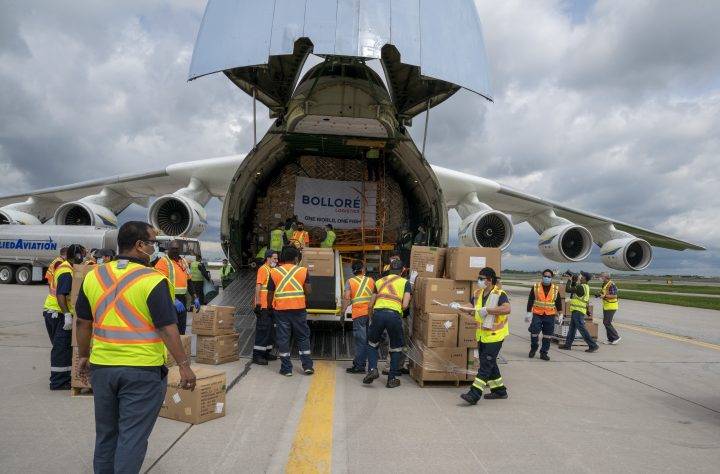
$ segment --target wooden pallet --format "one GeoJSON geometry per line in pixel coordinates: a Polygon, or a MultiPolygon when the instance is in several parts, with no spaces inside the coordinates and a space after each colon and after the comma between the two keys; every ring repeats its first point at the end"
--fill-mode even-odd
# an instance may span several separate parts
{"type": "Polygon", "coordinates": [[[93,392],[92,388],[88,388],[72,387],[70,391],[71,398],[72,397],[91,397],[93,396],[93,392]]]}

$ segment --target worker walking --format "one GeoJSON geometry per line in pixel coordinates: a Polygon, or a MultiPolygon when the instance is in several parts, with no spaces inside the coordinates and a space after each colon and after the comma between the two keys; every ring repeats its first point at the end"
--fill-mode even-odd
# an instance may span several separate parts
{"type": "Polygon", "coordinates": [[[293,367],[290,358],[290,336],[294,335],[298,343],[301,362],[305,374],[310,375],[314,373],[313,362],[310,356],[310,330],[307,322],[306,303],[306,296],[311,293],[310,278],[307,268],[298,266],[300,255],[299,250],[292,246],[285,246],[282,251],[280,257],[280,265],[272,268],[268,285],[268,305],[273,308],[276,326],[276,336],[279,354],[281,361],[280,375],[291,376],[293,367]]]}
{"type": "Polygon", "coordinates": [[[368,385],[380,376],[377,368],[378,358],[378,348],[383,332],[387,330],[390,343],[390,367],[386,387],[393,388],[401,385],[398,377],[401,373],[400,368],[400,355],[404,346],[402,316],[404,310],[408,308],[411,296],[411,286],[408,280],[400,276],[403,266],[401,261],[396,260],[391,262],[389,274],[376,282],[376,293],[372,297],[369,308],[372,308],[370,323],[368,331],[368,372],[362,382],[368,385]]]}
{"type": "Polygon", "coordinates": [[[192,293],[198,301],[200,305],[205,305],[206,301],[204,289],[204,283],[206,279],[210,280],[209,272],[207,270],[201,258],[200,254],[196,254],[194,260],[189,264],[192,293]]]}
{"type": "Polygon", "coordinates": [[[267,250],[265,256],[265,261],[259,268],[257,273],[254,302],[256,319],[255,335],[252,362],[259,365],[267,365],[269,360],[276,360],[276,356],[272,355],[272,351],[275,337],[273,328],[274,320],[271,308],[268,303],[268,286],[272,269],[277,266],[278,258],[278,254],[273,250],[267,250]]]}
{"type": "Polygon", "coordinates": [[[527,313],[526,322],[531,322],[528,330],[531,334],[531,347],[528,357],[533,359],[540,346],[540,358],[547,361],[551,360],[548,354],[550,346],[550,340],[554,332],[555,320],[558,312],[562,312],[562,300],[557,286],[552,281],[554,274],[553,270],[545,269],[542,274],[542,278],[541,282],[535,284],[530,291],[527,304],[527,313]],[[542,331],[542,345],[539,346],[539,336],[542,331]]]}
{"type": "Polygon", "coordinates": [[[614,327],[612,323],[615,314],[619,307],[618,298],[618,291],[616,285],[610,278],[610,274],[604,271],[601,275],[603,283],[601,291],[595,296],[602,298],[603,310],[603,323],[605,327],[607,336],[607,340],[604,344],[616,345],[620,342],[621,338],[614,327]]]}
{"type": "Polygon", "coordinates": [[[82,374],[89,370],[93,391],[96,438],[93,464],[95,473],[139,473],[147,448],[147,441],[155,423],[165,396],[167,384],[164,362],[166,348],[175,359],[179,368],[181,388],[194,390],[196,379],[182,345],[177,327],[177,317],[171,294],[170,282],[160,272],[148,267],[151,255],[158,250],[155,230],[148,223],[132,221],[122,225],[118,233],[119,258],[115,261],[97,266],[85,277],[77,300],[79,369],[82,374]]]}
{"type": "Polygon", "coordinates": [[[510,302],[506,292],[497,286],[498,279],[494,270],[488,266],[479,271],[478,284],[480,288],[474,292],[471,303],[474,307],[466,307],[456,303],[451,303],[449,308],[473,314],[478,324],[476,332],[476,339],[478,343],[479,365],[478,371],[473,383],[468,392],[461,395],[461,398],[471,405],[476,405],[481,398],[486,387],[490,387],[490,392],[483,397],[487,399],[504,399],[508,397],[507,390],[500,373],[497,361],[504,339],[509,335],[508,319],[511,309],[510,302]]]}
{"type": "Polygon", "coordinates": [[[190,272],[185,261],[180,255],[182,246],[181,242],[177,240],[173,240],[168,245],[166,255],[159,258],[154,267],[168,279],[177,315],[179,334],[184,335],[186,331],[187,321],[188,293],[188,279],[190,272]]]}
{"type": "Polygon", "coordinates": [[[331,224],[327,224],[325,227],[325,239],[321,242],[320,247],[323,248],[332,248],[336,239],[336,235],[331,224]]]}
{"type": "Polygon", "coordinates": [[[565,343],[557,348],[565,350],[571,350],[576,331],[579,331],[589,348],[585,352],[591,353],[596,351],[600,348],[592,339],[586,327],[584,322],[590,297],[590,289],[588,283],[592,276],[586,272],[580,272],[580,277],[576,274],[572,274],[570,285],[565,289],[571,296],[570,306],[571,318],[565,343]]]}
{"type": "Polygon", "coordinates": [[[222,266],[220,270],[222,288],[225,289],[235,278],[235,271],[233,267],[229,263],[227,259],[222,259],[222,266]]]}
{"type": "Polygon", "coordinates": [[[69,296],[72,288],[73,263],[82,263],[86,253],[81,245],[73,244],[66,249],[66,258],[54,267],[50,267],[48,271],[49,277],[48,281],[49,293],[45,300],[43,314],[46,328],[52,347],[50,357],[50,373],[49,384],[50,390],[69,390],[71,379],[72,351],[71,343],[72,335],[72,307],[69,296]]]}
{"type": "Polygon", "coordinates": [[[310,247],[310,237],[308,232],[304,229],[304,225],[301,221],[296,224],[296,228],[292,235],[291,243],[301,250],[305,247],[310,247]]]}
{"type": "Polygon", "coordinates": [[[375,283],[373,279],[365,275],[365,268],[362,261],[355,261],[352,265],[352,269],[354,276],[346,281],[344,293],[343,306],[341,314],[344,315],[348,307],[351,306],[351,313],[353,329],[353,335],[355,347],[355,355],[352,366],[345,370],[349,373],[366,373],[368,340],[367,336],[369,321],[369,307],[372,297],[375,292],[375,283]]]}
{"type": "Polygon", "coordinates": [[[284,238],[283,226],[282,222],[277,222],[273,229],[271,230],[270,235],[270,250],[280,253],[284,244],[284,238]]]}

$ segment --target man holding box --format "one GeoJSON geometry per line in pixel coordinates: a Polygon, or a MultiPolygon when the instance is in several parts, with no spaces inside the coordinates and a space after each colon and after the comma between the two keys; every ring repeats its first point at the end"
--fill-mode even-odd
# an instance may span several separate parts
{"type": "Polygon", "coordinates": [[[539,347],[539,335],[542,331],[543,336],[540,348],[540,358],[547,361],[551,360],[548,354],[550,346],[550,340],[554,331],[555,319],[558,312],[562,312],[562,300],[560,296],[558,287],[551,282],[554,275],[551,269],[545,269],[542,274],[542,281],[535,284],[531,290],[528,298],[526,322],[531,322],[528,330],[531,334],[531,348],[528,357],[533,359],[539,347]]]}
{"type": "Polygon", "coordinates": [[[594,342],[585,325],[584,319],[587,314],[587,310],[590,297],[590,288],[588,284],[591,278],[591,274],[584,272],[580,272],[579,283],[577,274],[572,274],[570,285],[566,288],[571,296],[570,306],[571,318],[565,343],[557,348],[564,350],[571,350],[576,331],[579,332],[589,347],[585,352],[594,353],[599,349],[598,343],[594,342]]]}

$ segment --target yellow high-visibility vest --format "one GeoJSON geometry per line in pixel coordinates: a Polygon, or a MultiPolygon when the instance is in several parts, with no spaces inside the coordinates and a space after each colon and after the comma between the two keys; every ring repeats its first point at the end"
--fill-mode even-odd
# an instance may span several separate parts
{"type": "Polygon", "coordinates": [[[587,308],[590,298],[590,288],[588,284],[582,284],[584,294],[582,297],[578,297],[574,292],[570,304],[570,311],[577,311],[583,314],[587,314],[587,308]]]}
{"type": "Polygon", "coordinates": [[[617,295],[610,295],[611,297],[609,300],[604,298],[607,294],[607,292],[613,283],[610,279],[602,288],[601,292],[601,296],[603,299],[603,310],[616,310],[619,308],[619,304],[617,295]]]}
{"type": "MultiPolygon", "coordinates": [[[[53,272],[51,280],[48,281],[49,287],[49,293],[44,303],[45,310],[53,312],[61,312],[62,310],[59,305],[57,299],[57,294],[56,294],[60,276],[69,273],[72,277],[73,267],[69,262],[63,261],[53,272]]],[[[71,303],[68,298],[67,302],[68,310],[72,312],[71,303]]]]}
{"type": "Polygon", "coordinates": [[[403,311],[402,302],[407,282],[407,280],[397,275],[389,275],[376,281],[376,290],[377,294],[373,308],[376,309],[387,309],[395,311],[402,315],[403,311]]]}
{"type": "MultiPolygon", "coordinates": [[[[492,328],[482,328],[484,319],[479,311],[486,305],[483,301],[483,290],[480,289],[475,291],[475,319],[478,323],[478,327],[476,330],[476,340],[485,343],[490,343],[502,341],[509,335],[508,314],[498,315],[494,315],[495,320],[492,328]]],[[[507,295],[505,291],[496,286],[491,290],[491,294],[495,294],[499,296],[503,295],[507,295]]]]}

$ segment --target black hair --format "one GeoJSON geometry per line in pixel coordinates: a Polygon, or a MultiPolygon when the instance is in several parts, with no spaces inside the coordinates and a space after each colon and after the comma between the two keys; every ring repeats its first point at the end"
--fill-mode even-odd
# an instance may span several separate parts
{"type": "Polygon", "coordinates": [[[150,236],[149,230],[153,227],[146,222],[138,221],[128,221],[119,228],[117,240],[119,253],[123,253],[133,249],[137,241],[143,241],[148,240],[150,236]]]}
{"type": "Polygon", "coordinates": [[[289,245],[283,247],[279,259],[281,263],[294,263],[296,258],[300,258],[300,252],[293,246],[289,245]]]}
{"type": "Polygon", "coordinates": [[[554,272],[550,269],[544,269],[542,273],[543,277],[545,274],[546,273],[550,273],[550,276],[553,277],[554,277],[554,272]]]}
{"type": "Polygon", "coordinates": [[[85,258],[86,250],[82,245],[78,244],[71,244],[67,250],[66,259],[71,263],[78,264],[82,263],[84,256],[85,258]]]}
{"type": "Polygon", "coordinates": [[[332,224],[326,224],[326,227],[332,230],[333,228],[332,224]]]}
{"type": "Polygon", "coordinates": [[[355,275],[360,274],[364,266],[363,262],[359,260],[357,260],[352,263],[352,270],[355,275]]]}
{"type": "Polygon", "coordinates": [[[485,278],[489,278],[493,284],[497,284],[498,280],[498,278],[496,272],[490,267],[483,267],[479,272],[479,276],[485,278]]]}

